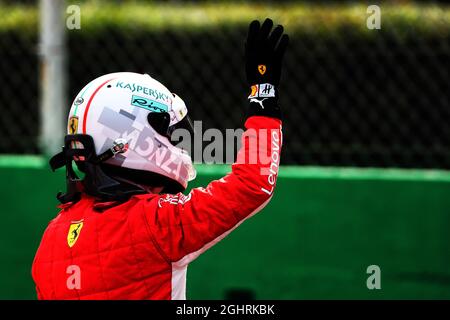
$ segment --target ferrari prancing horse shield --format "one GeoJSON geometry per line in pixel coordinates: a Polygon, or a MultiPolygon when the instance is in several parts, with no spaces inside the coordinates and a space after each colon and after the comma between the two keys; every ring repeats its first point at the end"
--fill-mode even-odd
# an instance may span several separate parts
{"type": "Polygon", "coordinates": [[[266,65],[262,64],[258,65],[258,70],[261,75],[264,75],[266,71],[266,65]]]}
{"type": "Polygon", "coordinates": [[[80,234],[81,230],[83,226],[83,221],[79,221],[75,222],[71,222],[73,223],[70,225],[69,231],[67,237],[67,242],[69,246],[69,247],[73,247],[73,246],[76,242],[80,234]]]}

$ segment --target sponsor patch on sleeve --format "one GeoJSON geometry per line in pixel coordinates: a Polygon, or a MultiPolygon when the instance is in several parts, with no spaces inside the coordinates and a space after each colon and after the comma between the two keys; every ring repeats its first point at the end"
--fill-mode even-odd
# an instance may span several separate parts
{"type": "Polygon", "coordinates": [[[263,83],[265,84],[260,84],[251,86],[251,92],[248,98],[250,98],[248,99],[260,97],[262,98],[275,97],[275,89],[273,85],[268,83],[263,83]]]}

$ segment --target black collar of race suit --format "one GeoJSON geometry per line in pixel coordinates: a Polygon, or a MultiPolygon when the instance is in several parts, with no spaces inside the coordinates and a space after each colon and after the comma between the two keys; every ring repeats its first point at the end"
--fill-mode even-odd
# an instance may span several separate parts
{"type": "Polygon", "coordinates": [[[52,157],[49,162],[51,169],[54,171],[62,167],[66,166],[66,193],[59,192],[56,197],[61,203],[76,202],[80,199],[82,191],[88,194],[106,201],[114,200],[123,201],[133,195],[147,193],[144,189],[137,185],[118,180],[106,174],[103,170],[101,164],[115,155],[126,151],[128,146],[126,142],[122,140],[116,140],[111,148],[99,155],[96,154],[93,138],[89,135],[82,134],[66,135],[64,145],[61,152],[52,157]],[[84,179],[80,179],[73,167],[74,160],[79,170],[85,174],[84,179]]]}

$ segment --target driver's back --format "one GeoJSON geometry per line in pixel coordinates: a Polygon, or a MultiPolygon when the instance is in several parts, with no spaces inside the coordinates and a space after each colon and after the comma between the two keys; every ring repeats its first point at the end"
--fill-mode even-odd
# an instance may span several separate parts
{"type": "Polygon", "coordinates": [[[85,196],[78,203],[64,207],[56,218],[49,223],[34,261],[32,272],[40,299],[171,299],[172,273],[172,265],[162,257],[151,238],[143,210],[142,202],[152,202],[152,197],[155,201],[158,195],[147,195],[143,196],[135,196],[126,202],[117,205],[105,203],[95,204],[93,198],[85,196]]]}

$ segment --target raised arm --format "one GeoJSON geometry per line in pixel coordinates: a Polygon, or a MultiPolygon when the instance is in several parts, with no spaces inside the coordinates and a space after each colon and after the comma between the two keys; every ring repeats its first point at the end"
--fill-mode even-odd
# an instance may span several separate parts
{"type": "Polygon", "coordinates": [[[171,262],[177,262],[181,265],[187,264],[207,249],[222,239],[242,222],[262,209],[269,201],[273,194],[278,172],[282,142],[281,114],[278,102],[278,87],[280,78],[282,58],[288,43],[288,36],[283,34],[283,28],[278,26],[271,31],[274,24],[268,18],[261,26],[257,20],[250,24],[245,49],[246,71],[250,89],[248,116],[245,125],[246,130],[242,138],[242,146],[230,173],[221,179],[212,182],[205,188],[195,188],[187,195],[179,194],[161,196],[157,202],[151,201],[146,204],[145,210],[150,231],[165,258],[171,262]]]}

